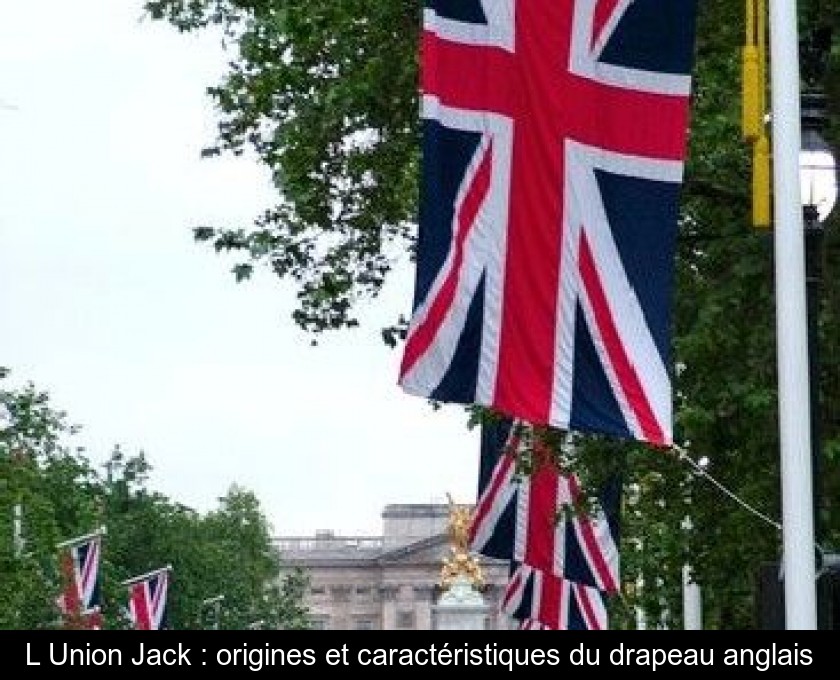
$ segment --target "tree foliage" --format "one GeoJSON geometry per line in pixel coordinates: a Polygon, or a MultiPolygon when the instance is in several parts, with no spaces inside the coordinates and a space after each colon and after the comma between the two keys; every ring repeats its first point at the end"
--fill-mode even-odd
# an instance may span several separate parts
{"type": "Polygon", "coordinates": [[[187,3],[165,0],[147,3],[151,17],[168,19],[181,31],[219,27],[237,54],[224,81],[208,90],[220,113],[219,142],[205,150],[206,156],[252,149],[270,169],[275,183],[282,193],[277,204],[258,216],[252,228],[219,229],[209,225],[195,230],[198,239],[212,242],[217,251],[239,251],[246,257],[233,268],[238,279],[249,278],[255,266],[266,266],[278,276],[297,280],[299,304],[293,315],[297,325],[314,332],[356,325],[354,307],[357,300],[377,294],[394,261],[410,244],[417,192],[418,162],[416,64],[419,6],[416,0],[402,4],[364,0],[297,2],[214,0],[187,3]]]}
{"type": "MultiPolygon", "coordinates": [[[[703,590],[707,628],[755,627],[755,586],[759,564],[780,559],[780,484],[772,232],[754,230],[750,221],[750,154],[740,130],[741,47],[744,41],[744,3],[721,0],[700,1],[690,136],[679,234],[672,360],[675,367],[677,449],[665,452],[630,443],[582,437],[580,447],[593,470],[610,457],[625,469],[629,497],[624,523],[623,572],[631,587],[619,604],[624,626],[633,626],[635,604],[642,604],[654,622],[680,626],[682,567],[688,562],[703,590]],[[701,469],[690,462],[708,458],[709,468],[701,469]]],[[[208,90],[220,113],[219,138],[208,154],[254,149],[274,174],[279,204],[258,217],[252,227],[198,229],[197,238],[243,255],[236,277],[246,278],[256,265],[267,265],[278,277],[298,280],[299,305],[293,317],[302,328],[316,332],[354,324],[355,302],[379,290],[395,253],[412,252],[418,176],[417,44],[420,2],[253,0],[150,0],[146,6],[152,18],[167,21],[182,31],[223,30],[234,55],[226,78],[208,90]]],[[[837,551],[840,527],[836,504],[840,482],[840,242],[836,213],[827,224],[819,336],[820,437],[822,442],[823,547],[837,551]]],[[[811,0],[800,3],[800,33],[806,43],[817,29],[834,28],[819,80],[829,96],[828,140],[840,141],[840,12],[834,3],[811,0]]]]}
{"type": "Polygon", "coordinates": [[[298,570],[280,580],[281,563],[268,523],[254,494],[233,484],[215,511],[203,515],[146,487],[150,467],[143,453],[128,458],[117,446],[105,464],[105,477],[92,467],[83,450],[70,448],[69,442],[79,429],[68,424],[65,414],[52,408],[48,394],[30,385],[20,390],[0,390],[0,454],[0,562],[4,587],[0,590],[0,629],[50,628],[62,625],[55,601],[60,592],[58,543],[91,533],[103,525],[106,529],[100,563],[104,621],[107,628],[128,628],[127,610],[128,592],[123,581],[171,564],[172,570],[168,603],[170,625],[177,629],[216,627],[242,629],[253,623],[266,628],[308,628],[308,613],[302,601],[306,579],[298,570]],[[224,594],[219,621],[203,601],[224,594]]]}

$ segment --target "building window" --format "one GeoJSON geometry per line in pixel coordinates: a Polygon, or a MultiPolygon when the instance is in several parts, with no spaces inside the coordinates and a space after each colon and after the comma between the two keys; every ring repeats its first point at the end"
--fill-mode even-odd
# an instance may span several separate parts
{"type": "Polygon", "coordinates": [[[356,595],[362,596],[366,596],[370,595],[371,589],[369,586],[360,586],[356,587],[356,595]]]}
{"type": "Polygon", "coordinates": [[[312,595],[321,595],[325,593],[325,588],[322,586],[314,586],[316,587],[312,587],[310,591],[312,595]]]}
{"type": "Polygon", "coordinates": [[[389,601],[394,601],[396,597],[397,592],[397,588],[393,586],[383,586],[379,588],[379,595],[380,599],[384,602],[389,601]]]}
{"type": "Polygon", "coordinates": [[[373,630],[374,628],[373,622],[369,619],[358,619],[355,623],[355,630],[373,630]]]}
{"type": "Polygon", "coordinates": [[[415,629],[415,615],[414,611],[399,611],[397,614],[397,628],[404,629],[415,629]]]}
{"type": "Polygon", "coordinates": [[[330,589],[333,600],[337,602],[349,602],[352,592],[352,587],[347,585],[332,585],[330,589]]]}

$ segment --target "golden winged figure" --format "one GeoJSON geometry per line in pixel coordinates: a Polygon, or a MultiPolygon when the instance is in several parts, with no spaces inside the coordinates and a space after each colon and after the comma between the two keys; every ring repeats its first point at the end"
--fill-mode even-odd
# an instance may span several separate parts
{"type": "Polygon", "coordinates": [[[472,517],[471,507],[455,504],[451,496],[447,494],[449,501],[448,535],[450,540],[450,553],[443,561],[440,586],[447,591],[458,576],[466,577],[476,589],[482,587],[484,582],[482,570],[475,556],[470,554],[469,545],[469,530],[472,517]]]}

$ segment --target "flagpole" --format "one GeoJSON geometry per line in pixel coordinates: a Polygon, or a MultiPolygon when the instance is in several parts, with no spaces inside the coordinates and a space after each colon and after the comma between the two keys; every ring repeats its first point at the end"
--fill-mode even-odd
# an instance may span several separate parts
{"type": "Polygon", "coordinates": [[[153,576],[162,572],[169,571],[173,569],[172,565],[167,565],[167,566],[147,572],[147,573],[122,581],[121,585],[127,586],[140,581],[145,580],[153,576]]]}
{"type": "Polygon", "coordinates": [[[93,538],[107,534],[107,527],[102,526],[95,531],[85,535],[76,537],[57,543],[55,548],[59,549],[77,544],[93,538]]]}
{"type": "Polygon", "coordinates": [[[801,148],[799,63],[797,25],[797,3],[793,0],[770,0],[770,46],[773,164],[775,222],[774,228],[776,292],[776,311],[783,536],[783,553],[786,630],[813,630],[817,629],[814,535],[812,493],[810,411],[803,218],[799,178],[799,153],[801,148]]]}

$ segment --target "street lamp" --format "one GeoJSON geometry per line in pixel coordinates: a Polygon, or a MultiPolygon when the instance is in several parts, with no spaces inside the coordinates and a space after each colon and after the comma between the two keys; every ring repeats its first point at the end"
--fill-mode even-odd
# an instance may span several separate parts
{"type": "MultiPolygon", "coordinates": [[[[838,180],[836,162],[831,149],[821,135],[826,116],[825,96],[820,92],[811,90],[803,93],[801,104],[802,143],[799,161],[806,253],[806,276],[810,401],[810,422],[811,428],[814,522],[815,541],[819,547],[822,538],[821,449],[821,442],[819,384],[819,326],[818,321],[820,301],[822,270],[824,223],[833,209],[838,197],[838,180]]],[[[819,568],[823,556],[818,551],[817,562],[819,568]]]]}
{"type": "Polygon", "coordinates": [[[221,610],[221,605],[225,598],[224,594],[221,594],[214,597],[204,599],[201,604],[202,618],[204,609],[212,605],[214,608],[214,619],[212,627],[214,630],[218,630],[220,626],[221,610]]]}
{"type": "Polygon", "coordinates": [[[838,183],[836,161],[831,148],[821,135],[826,119],[826,96],[819,92],[811,91],[803,94],[801,105],[802,141],[799,161],[801,194],[806,220],[806,228],[813,227],[821,232],[823,224],[833,209],[838,197],[838,183]]]}

